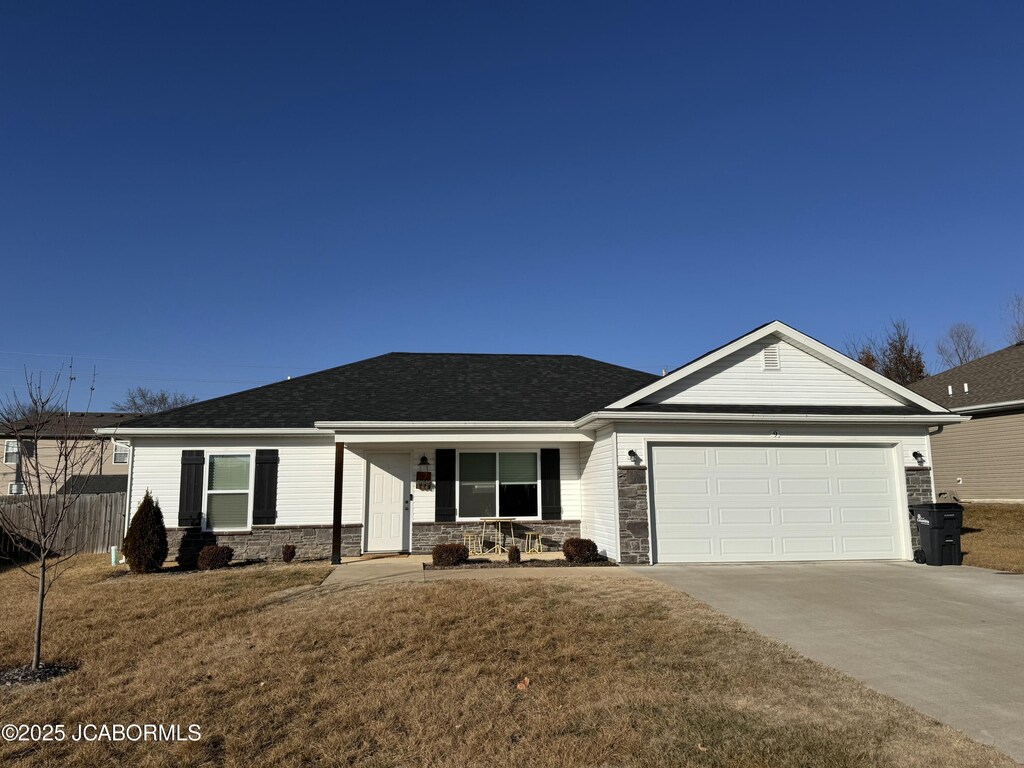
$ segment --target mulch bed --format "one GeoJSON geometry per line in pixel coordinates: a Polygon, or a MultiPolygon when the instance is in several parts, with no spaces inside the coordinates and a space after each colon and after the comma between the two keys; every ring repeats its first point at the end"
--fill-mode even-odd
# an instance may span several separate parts
{"type": "Polygon", "coordinates": [[[570,563],[565,560],[550,560],[528,559],[514,565],[504,561],[496,561],[476,559],[471,559],[465,564],[454,566],[435,566],[426,562],[423,566],[424,570],[446,570],[502,568],[527,568],[568,567],[572,568],[587,567],[617,567],[617,563],[609,560],[601,560],[588,563],[570,563]]]}
{"type": "Polygon", "coordinates": [[[0,685],[5,687],[21,685],[27,685],[46,682],[78,669],[78,663],[67,663],[63,664],[42,664],[38,670],[32,670],[30,665],[14,668],[0,669],[0,685]]]}

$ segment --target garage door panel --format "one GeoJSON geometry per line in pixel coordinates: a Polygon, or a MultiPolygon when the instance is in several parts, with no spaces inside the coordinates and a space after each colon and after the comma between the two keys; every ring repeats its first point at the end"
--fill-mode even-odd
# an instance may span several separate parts
{"type": "Polygon", "coordinates": [[[784,526],[813,525],[831,525],[834,521],[833,509],[829,507],[810,507],[806,508],[786,507],[780,507],[780,524],[784,526]]]}
{"type": "Polygon", "coordinates": [[[742,477],[718,478],[716,487],[719,496],[738,495],[751,495],[764,496],[770,494],[770,481],[769,477],[758,478],[742,477]]]}
{"type": "Polygon", "coordinates": [[[719,448],[715,452],[716,465],[721,467],[732,466],[769,466],[769,450],[765,448],[719,448]]]}
{"type": "Polygon", "coordinates": [[[836,463],[840,466],[874,466],[879,467],[888,465],[887,457],[883,454],[877,451],[872,451],[861,448],[835,448],[836,463]]]}
{"type": "Polygon", "coordinates": [[[709,495],[711,491],[708,478],[704,477],[700,478],[691,478],[667,479],[663,484],[663,493],[669,496],[675,495],[677,496],[698,495],[709,495]]]}
{"type": "Polygon", "coordinates": [[[665,522],[666,530],[672,531],[673,530],[684,532],[691,531],[693,526],[705,525],[711,525],[712,521],[712,511],[710,507],[684,507],[680,506],[673,509],[673,514],[670,520],[665,522]]]}
{"type": "Polygon", "coordinates": [[[787,536],[782,538],[782,554],[793,556],[813,556],[817,558],[826,558],[835,555],[836,543],[834,537],[791,537],[787,536]]]}
{"type": "Polygon", "coordinates": [[[759,557],[772,556],[775,552],[775,543],[773,538],[769,537],[723,537],[720,541],[722,555],[735,558],[759,557]]]}
{"type": "Polygon", "coordinates": [[[896,541],[894,537],[890,536],[843,536],[842,538],[844,551],[851,554],[859,554],[883,552],[887,552],[895,555],[896,551],[896,541]]]}
{"type": "Polygon", "coordinates": [[[778,482],[780,495],[804,495],[827,496],[831,494],[831,480],[828,478],[779,478],[778,482]]]}
{"type": "Polygon", "coordinates": [[[825,448],[803,448],[794,447],[790,448],[779,448],[775,450],[776,462],[779,466],[828,466],[830,462],[829,450],[825,448]]]}
{"type": "Polygon", "coordinates": [[[765,525],[769,526],[773,524],[773,511],[771,507],[762,507],[758,508],[744,507],[729,508],[720,507],[718,516],[720,525],[765,525]]]}
{"type": "MultiPolygon", "coordinates": [[[[681,558],[690,558],[694,562],[706,562],[714,557],[713,540],[709,537],[704,538],[686,537],[679,537],[672,540],[673,544],[672,551],[681,558]]],[[[684,559],[678,561],[682,562],[687,561],[684,559]]]]}
{"type": "Polygon", "coordinates": [[[660,562],[758,561],[840,559],[891,559],[900,557],[903,541],[900,530],[902,505],[898,502],[895,455],[892,446],[841,446],[815,445],[779,446],[684,446],[654,445],[651,450],[651,498],[655,537],[655,559],[660,562]],[[707,457],[707,465],[696,462],[693,457],[707,457]]]}
{"type": "Polygon", "coordinates": [[[884,477],[864,477],[846,478],[840,477],[838,480],[838,490],[841,495],[868,494],[890,496],[892,491],[888,479],[884,477]]]}

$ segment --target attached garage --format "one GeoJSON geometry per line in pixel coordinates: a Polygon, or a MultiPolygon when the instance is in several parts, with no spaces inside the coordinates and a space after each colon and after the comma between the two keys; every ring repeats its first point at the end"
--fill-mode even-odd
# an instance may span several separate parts
{"type": "Polygon", "coordinates": [[[897,456],[893,445],[813,444],[696,443],[692,444],[651,444],[649,458],[653,561],[663,563],[894,559],[907,557],[909,541],[897,456]]]}

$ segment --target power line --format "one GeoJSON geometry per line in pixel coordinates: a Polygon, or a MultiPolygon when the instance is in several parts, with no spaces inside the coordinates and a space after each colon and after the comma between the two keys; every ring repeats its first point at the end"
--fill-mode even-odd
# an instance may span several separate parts
{"type": "Polygon", "coordinates": [[[44,357],[68,360],[72,359],[111,362],[122,362],[138,364],[194,366],[202,365],[217,367],[223,367],[290,370],[310,368],[314,366],[286,365],[272,365],[205,362],[193,360],[188,361],[150,360],[143,360],[113,357],[103,357],[74,354],[63,355],[51,353],[21,352],[0,350],[0,355],[44,357]]]}

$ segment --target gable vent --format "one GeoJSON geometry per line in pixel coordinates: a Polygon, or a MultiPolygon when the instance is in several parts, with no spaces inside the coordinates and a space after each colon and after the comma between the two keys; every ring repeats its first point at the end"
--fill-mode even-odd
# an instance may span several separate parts
{"type": "Polygon", "coordinates": [[[772,344],[763,348],[762,353],[762,358],[763,370],[779,370],[781,366],[779,348],[778,344],[772,344]]]}

